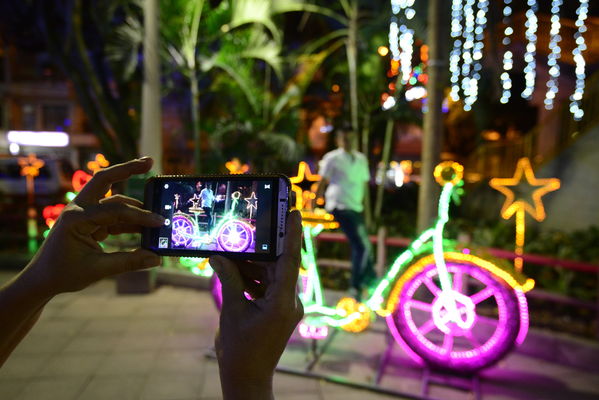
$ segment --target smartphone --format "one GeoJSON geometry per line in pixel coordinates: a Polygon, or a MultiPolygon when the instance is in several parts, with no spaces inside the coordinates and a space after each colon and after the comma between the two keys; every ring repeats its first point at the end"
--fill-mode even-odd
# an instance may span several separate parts
{"type": "Polygon", "coordinates": [[[205,257],[215,254],[250,260],[274,260],[282,253],[287,214],[289,210],[290,181],[286,176],[278,174],[268,175],[245,175],[174,176],[155,176],[146,181],[144,193],[144,204],[145,208],[163,216],[165,220],[164,225],[158,228],[146,229],[142,232],[142,247],[166,256],[205,257]]]}

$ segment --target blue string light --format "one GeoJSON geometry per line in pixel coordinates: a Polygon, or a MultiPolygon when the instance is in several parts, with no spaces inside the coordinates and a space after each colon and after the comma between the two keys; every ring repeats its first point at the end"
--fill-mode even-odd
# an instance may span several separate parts
{"type": "Polygon", "coordinates": [[[451,87],[450,96],[453,101],[458,101],[460,97],[459,93],[460,89],[459,83],[460,71],[459,65],[462,54],[462,22],[463,0],[452,0],[452,7],[451,36],[454,39],[453,44],[453,48],[450,54],[449,61],[449,66],[451,87]]]}
{"type": "Polygon", "coordinates": [[[578,29],[574,36],[575,40],[576,46],[573,50],[573,54],[575,65],[575,70],[576,80],[574,93],[570,97],[570,111],[573,115],[574,120],[578,121],[582,119],[584,115],[584,110],[580,107],[585,88],[585,80],[586,76],[585,67],[586,65],[583,53],[587,48],[583,34],[585,33],[587,29],[585,23],[588,12],[588,0],[580,0],[580,4],[576,11],[577,16],[576,25],[578,29]]]}
{"type": "Polygon", "coordinates": [[[536,54],[536,50],[538,19],[536,14],[538,10],[538,4],[536,0],[528,0],[527,2],[528,8],[526,12],[526,17],[527,19],[525,23],[526,30],[525,35],[528,42],[526,48],[526,52],[524,58],[526,65],[524,69],[525,77],[525,88],[521,94],[524,99],[531,99],[535,87],[536,71],[536,62],[535,58],[536,54]]]}
{"type": "Polygon", "coordinates": [[[554,104],[554,100],[558,92],[560,69],[558,62],[561,57],[561,50],[559,43],[561,40],[560,31],[561,27],[560,18],[560,8],[563,3],[563,0],[552,0],[551,7],[551,23],[549,49],[550,51],[547,62],[549,69],[549,78],[547,84],[547,91],[546,91],[544,103],[547,110],[551,110],[554,104]]]}
{"type": "MultiPolygon", "coordinates": [[[[463,10],[464,18],[462,61],[462,66],[461,71],[462,81],[461,85],[463,93],[466,99],[470,98],[473,89],[470,76],[471,74],[473,58],[474,38],[475,21],[474,8],[475,0],[466,0],[463,10]]],[[[465,101],[464,110],[469,111],[472,105],[465,101]]]]}
{"type": "Polygon", "coordinates": [[[511,36],[513,33],[513,29],[511,25],[511,18],[513,11],[511,6],[512,0],[504,0],[503,15],[503,22],[505,26],[504,31],[504,37],[502,43],[505,50],[503,54],[503,71],[500,77],[501,78],[502,94],[500,101],[502,104],[506,104],[509,100],[511,96],[512,81],[509,72],[513,67],[513,54],[509,47],[511,43],[511,36]]]}

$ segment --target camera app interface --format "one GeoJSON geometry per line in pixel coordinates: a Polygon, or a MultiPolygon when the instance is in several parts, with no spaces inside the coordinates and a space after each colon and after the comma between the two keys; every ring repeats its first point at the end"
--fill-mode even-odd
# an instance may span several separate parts
{"type": "Polygon", "coordinates": [[[160,212],[166,219],[165,224],[159,231],[157,247],[164,249],[181,249],[228,252],[269,253],[271,246],[271,216],[273,197],[276,190],[272,181],[226,180],[205,180],[199,181],[183,180],[160,183],[160,212]]]}

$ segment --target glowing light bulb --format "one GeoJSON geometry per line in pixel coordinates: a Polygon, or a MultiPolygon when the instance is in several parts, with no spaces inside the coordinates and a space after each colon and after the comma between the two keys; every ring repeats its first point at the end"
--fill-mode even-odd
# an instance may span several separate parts
{"type": "Polygon", "coordinates": [[[547,87],[544,104],[546,109],[549,110],[553,108],[554,100],[558,91],[560,68],[558,61],[561,57],[561,51],[559,44],[561,37],[559,34],[561,26],[560,21],[560,8],[563,3],[563,0],[552,0],[551,7],[552,16],[551,17],[551,23],[549,49],[552,51],[548,54],[549,78],[546,85],[547,87]]]}
{"type": "Polygon", "coordinates": [[[506,104],[509,100],[511,96],[512,81],[508,71],[511,71],[513,67],[513,53],[509,50],[509,46],[511,43],[511,36],[513,33],[513,29],[511,26],[512,9],[510,5],[513,0],[504,0],[503,15],[503,22],[505,26],[504,33],[504,37],[502,43],[504,47],[503,61],[502,65],[503,71],[500,76],[502,89],[502,94],[500,100],[501,104],[506,104]]]}
{"type": "Polygon", "coordinates": [[[570,97],[571,100],[569,109],[573,116],[574,120],[578,121],[582,119],[584,115],[584,111],[580,106],[584,94],[586,73],[585,69],[586,65],[583,53],[586,48],[585,40],[583,34],[587,30],[585,23],[588,12],[588,0],[580,0],[579,6],[576,11],[577,17],[575,25],[578,29],[574,36],[577,46],[573,49],[573,53],[575,65],[575,73],[576,79],[574,92],[570,97]]]}
{"type": "Polygon", "coordinates": [[[526,48],[524,59],[527,64],[524,70],[525,74],[525,88],[522,93],[521,96],[526,99],[530,99],[534,90],[536,75],[536,60],[535,62],[537,36],[536,34],[538,26],[538,19],[536,14],[538,10],[538,5],[537,0],[527,0],[528,9],[525,14],[527,19],[525,24],[526,28],[525,35],[528,42],[526,48]]]}

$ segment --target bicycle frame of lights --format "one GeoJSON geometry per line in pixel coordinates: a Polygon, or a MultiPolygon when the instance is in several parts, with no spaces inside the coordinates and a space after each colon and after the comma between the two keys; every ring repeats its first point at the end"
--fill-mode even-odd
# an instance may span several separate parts
{"type": "MultiPolygon", "coordinates": [[[[504,318],[520,318],[521,324],[515,343],[521,344],[526,336],[528,328],[528,311],[524,293],[534,288],[534,281],[506,271],[492,262],[470,254],[470,250],[444,252],[443,230],[449,219],[449,208],[452,198],[457,199],[461,193],[463,183],[461,177],[444,183],[439,203],[437,220],[433,227],[421,233],[406,250],[397,257],[384,277],[367,291],[371,294],[364,303],[359,303],[350,298],[344,298],[334,307],[326,306],[318,272],[314,244],[314,238],[324,229],[320,225],[303,227],[305,247],[302,251],[302,268],[300,272],[301,285],[303,289],[300,294],[306,316],[299,328],[300,333],[304,338],[323,339],[328,335],[329,328],[341,328],[350,332],[359,332],[367,328],[372,318],[372,311],[389,320],[397,309],[402,291],[406,289],[405,284],[426,266],[435,263],[441,287],[441,295],[446,297],[444,310],[459,329],[468,330],[474,323],[477,316],[474,309],[475,305],[469,299],[461,300],[457,296],[466,297],[452,289],[452,280],[446,261],[450,263],[452,269],[466,269],[465,264],[475,265],[479,269],[485,270],[506,283],[515,291],[519,306],[520,315],[504,315],[504,318]],[[458,309],[458,300],[462,309],[469,308],[469,317],[463,320],[458,309]]],[[[423,359],[417,355],[405,344],[393,324],[389,323],[391,332],[396,340],[412,358],[421,363],[423,359]]],[[[440,309],[432,307],[433,319],[441,331],[444,327],[436,322],[441,320],[440,309]]],[[[504,330],[499,330],[495,341],[505,334],[504,330]]],[[[468,354],[474,363],[478,354],[468,354]]],[[[436,348],[436,352],[443,356],[443,348],[436,348]]],[[[484,351],[476,348],[474,353],[484,351]]]]}

